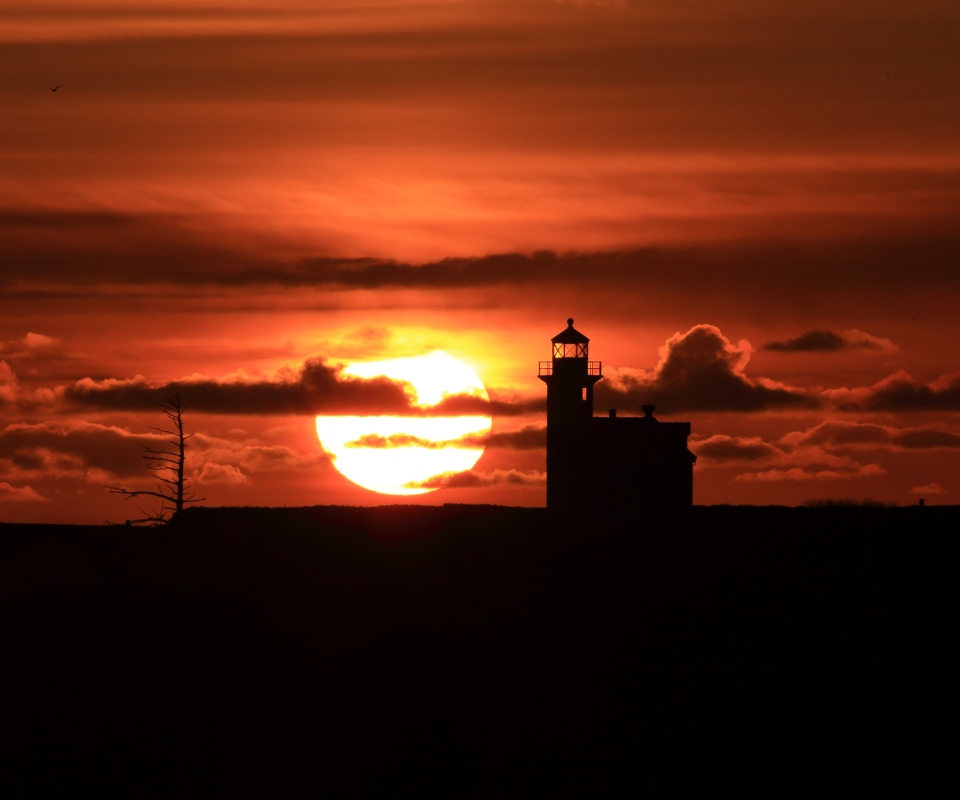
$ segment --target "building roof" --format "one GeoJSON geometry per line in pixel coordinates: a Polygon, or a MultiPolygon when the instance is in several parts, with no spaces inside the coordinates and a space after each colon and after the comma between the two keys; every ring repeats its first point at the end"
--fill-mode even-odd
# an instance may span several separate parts
{"type": "Polygon", "coordinates": [[[585,344],[590,341],[585,335],[573,328],[573,318],[568,318],[567,322],[568,327],[550,340],[554,343],[569,344],[585,344]]]}

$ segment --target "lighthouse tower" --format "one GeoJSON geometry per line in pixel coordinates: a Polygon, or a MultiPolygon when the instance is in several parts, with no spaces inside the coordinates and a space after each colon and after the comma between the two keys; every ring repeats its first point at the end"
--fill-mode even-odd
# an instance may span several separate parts
{"type": "Polygon", "coordinates": [[[557,507],[576,504],[584,483],[582,471],[589,461],[589,428],[593,413],[593,386],[602,378],[601,363],[589,361],[589,339],[573,327],[574,319],[568,318],[567,328],[552,338],[552,360],[539,363],[539,379],[547,384],[547,507],[557,507]]]}

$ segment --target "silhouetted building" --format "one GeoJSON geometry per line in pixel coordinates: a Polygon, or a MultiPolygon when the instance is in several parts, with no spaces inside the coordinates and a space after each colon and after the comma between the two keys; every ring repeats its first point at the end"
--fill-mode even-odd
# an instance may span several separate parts
{"type": "Polygon", "coordinates": [[[697,458],[686,446],[691,427],[689,422],[662,422],[653,416],[654,405],[643,405],[644,417],[620,417],[613,408],[607,417],[593,417],[593,386],[602,379],[601,361],[589,361],[589,339],[574,328],[572,317],[566,329],[552,339],[552,360],[539,363],[539,378],[547,384],[547,507],[553,508],[601,509],[612,506],[667,509],[689,507],[693,502],[693,466],[697,458]]]}

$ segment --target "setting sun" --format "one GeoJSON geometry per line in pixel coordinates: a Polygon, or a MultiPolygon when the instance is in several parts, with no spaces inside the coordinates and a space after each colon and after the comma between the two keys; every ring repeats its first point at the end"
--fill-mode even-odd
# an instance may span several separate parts
{"type": "MultiPolygon", "coordinates": [[[[398,495],[422,494],[440,487],[430,480],[446,474],[463,472],[472,468],[483,453],[483,441],[491,426],[491,417],[483,415],[465,416],[317,416],[316,422],[317,433],[323,448],[332,458],[337,470],[352,482],[376,492],[398,495]]],[[[344,369],[343,374],[365,378],[381,376],[408,382],[416,392],[416,404],[423,408],[435,405],[447,396],[468,394],[489,400],[485,387],[476,374],[462,362],[441,351],[435,351],[427,355],[353,364],[344,369]]]]}

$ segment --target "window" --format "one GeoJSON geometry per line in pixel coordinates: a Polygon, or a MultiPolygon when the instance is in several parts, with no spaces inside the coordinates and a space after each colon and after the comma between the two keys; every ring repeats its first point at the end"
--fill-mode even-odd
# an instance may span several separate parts
{"type": "Polygon", "coordinates": [[[584,343],[575,343],[571,344],[555,343],[553,349],[553,358],[588,358],[588,345],[584,343]]]}

